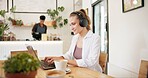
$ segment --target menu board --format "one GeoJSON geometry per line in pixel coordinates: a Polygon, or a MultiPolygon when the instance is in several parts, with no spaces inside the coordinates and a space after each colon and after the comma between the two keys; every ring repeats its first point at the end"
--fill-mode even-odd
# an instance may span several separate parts
{"type": "Polygon", "coordinates": [[[26,12],[31,13],[41,13],[45,12],[46,14],[47,9],[56,8],[56,1],[58,0],[12,0],[12,6],[16,6],[16,11],[14,12],[21,12],[28,13],[26,12]]]}

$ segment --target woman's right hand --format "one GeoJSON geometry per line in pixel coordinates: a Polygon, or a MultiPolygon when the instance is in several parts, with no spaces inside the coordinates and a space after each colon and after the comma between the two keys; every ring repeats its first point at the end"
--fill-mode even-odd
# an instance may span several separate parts
{"type": "Polygon", "coordinates": [[[45,57],[44,62],[48,63],[50,65],[51,63],[52,65],[54,61],[54,57],[45,57]]]}
{"type": "Polygon", "coordinates": [[[49,65],[54,63],[54,60],[59,60],[64,59],[62,56],[60,57],[45,57],[44,61],[49,64],[49,65]]]}

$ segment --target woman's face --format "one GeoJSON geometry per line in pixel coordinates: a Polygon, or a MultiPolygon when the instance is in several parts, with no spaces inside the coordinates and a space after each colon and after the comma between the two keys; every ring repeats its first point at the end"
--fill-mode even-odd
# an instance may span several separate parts
{"type": "Polygon", "coordinates": [[[70,26],[73,33],[76,34],[81,33],[81,32],[83,29],[84,28],[79,25],[79,18],[78,20],[77,16],[71,16],[70,19],[69,23],[70,21],[70,26]]]}

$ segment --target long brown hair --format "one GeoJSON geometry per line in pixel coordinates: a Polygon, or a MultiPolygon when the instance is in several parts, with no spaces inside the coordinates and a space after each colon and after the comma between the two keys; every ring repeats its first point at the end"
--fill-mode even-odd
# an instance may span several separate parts
{"type": "Polygon", "coordinates": [[[90,26],[91,22],[89,17],[86,13],[84,9],[80,9],[79,11],[75,11],[70,14],[70,18],[72,16],[77,16],[78,17],[77,13],[81,13],[83,17],[87,19],[88,23],[88,24],[87,28],[86,26],[87,30],[90,30],[90,26]]]}

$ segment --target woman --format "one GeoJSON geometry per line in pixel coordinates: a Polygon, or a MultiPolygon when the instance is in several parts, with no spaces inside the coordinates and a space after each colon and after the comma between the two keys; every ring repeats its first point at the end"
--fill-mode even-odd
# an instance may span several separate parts
{"type": "Polygon", "coordinates": [[[83,9],[79,10],[81,11],[76,11],[71,13],[70,16],[70,22],[69,20],[71,28],[71,29],[74,33],[75,35],[72,40],[71,45],[68,52],[62,56],[58,57],[46,57],[45,60],[47,62],[50,64],[53,63],[54,60],[57,60],[64,59],[68,60],[68,64],[81,67],[87,67],[87,68],[101,72],[102,72],[102,70],[98,62],[100,51],[100,39],[98,35],[94,34],[93,33],[90,29],[90,22],[89,17],[88,17],[83,9]]]}

